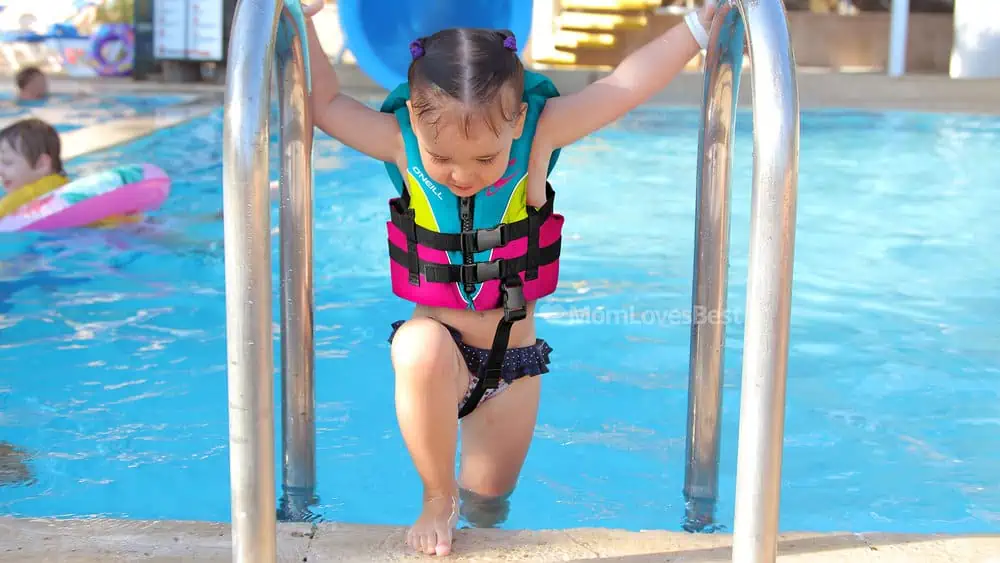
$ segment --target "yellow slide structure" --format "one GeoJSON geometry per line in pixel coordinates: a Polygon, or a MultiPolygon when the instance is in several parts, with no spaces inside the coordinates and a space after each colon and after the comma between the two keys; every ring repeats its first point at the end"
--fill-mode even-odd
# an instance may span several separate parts
{"type": "Polygon", "coordinates": [[[539,63],[553,65],[608,66],[621,57],[625,34],[640,32],[648,26],[649,18],[653,11],[661,6],[661,0],[562,0],[560,12],[555,21],[557,29],[554,36],[555,54],[534,61],[539,63]]]}

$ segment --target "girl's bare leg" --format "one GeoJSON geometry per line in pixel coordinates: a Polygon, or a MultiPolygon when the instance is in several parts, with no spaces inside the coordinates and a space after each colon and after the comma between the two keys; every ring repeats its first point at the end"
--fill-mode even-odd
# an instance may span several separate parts
{"type": "Polygon", "coordinates": [[[459,481],[461,485],[463,501],[462,512],[467,522],[478,527],[492,527],[506,519],[508,508],[507,498],[513,491],[530,446],[537,416],[540,394],[541,376],[517,379],[504,391],[481,404],[462,421],[461,459],[459,481]]]}
{"type": "Polygon", "coordinates": [[[458,489],[455,477],[455,462],[458,426],[458,406],[468,390],[470,375],[462,355],[446,327],[433,319],[415,318],[400,326],[393,337],[391,355],[396,379],[395,398],[398,420],[403,438],[423,483],[423,511],[407,534],[407,543],[415,549],[430,555],[445,555],[450,553],[453,534],[458,518],[458,489]]]}

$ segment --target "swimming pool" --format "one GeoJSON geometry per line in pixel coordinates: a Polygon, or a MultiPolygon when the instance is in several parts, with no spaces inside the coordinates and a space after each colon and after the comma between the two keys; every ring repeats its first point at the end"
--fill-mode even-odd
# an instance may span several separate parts
{"type": "Polygon", "coordinates": [[[0,99],[6,100],[0,107],[0,127],[14,121],[31,116],[46,120],[61,134],[88,126],[126,117],[149,114],[158,110],[186,102],[195,97],[191,95],[135,95],[95,93],[73,96],[66,94],[55,94],[43,104],[14,105],[12,94],[6,92],[0,99]]]}
{"type": "MultiPolygon", "coordinates": [[[[1000,119],[850,111],[805,112],[802,119],[800,183],[781,517],[782,529],[936,532],[1000,531],[1000,452],[996,439],[1000,418],[1000,329],[994,319],[1000,305],[997,215],[1000,119]]],[[[0,286],[0,438],[32,451],[35,485],[0,488],[0,512],[23,516],[100,515],[125,518],[229,520],[224,294],[221,223],[186,228],[198,248],[167,247],[130,233],[0,238],[0,257],[7,265],[0,286]]],[[[554,177],[558,206],[567,217],[560,289],[539,310],[539,331],[554,347],[552,373],[545,376],[537,433],[505,526],[515,528],[590,527],[681,528],[689,327],[682,318],[690,306],[697,110],[646,107],[564,152],[554,177]],[[615,311],[638,311],[626,323],[615,311]],[[577,313],[601,310],[585,323],[577,313]]],[[[392,296],[386,276],[385,203],[391,192],[382,165],[319,135],[315,155],[317,192],[315,242],[318,510],[325,519],[367,523],[408,524],[419,507],[419,488],[395,422],[387,339],[390,321],[406,317],[409,307],[392,296]]],[[[85,173],[126,161],[150,160],[175,176],[174,195],[159,216],[210,214],[221,207],[221,112],[109,151],[72,161],[73,172],[85,173]]],[[[734,177],[730,305],[734,321],[727,333],[719,521],[732,527],[751,166],[750,119],[745,112],[738,117],[734,177]]]]}

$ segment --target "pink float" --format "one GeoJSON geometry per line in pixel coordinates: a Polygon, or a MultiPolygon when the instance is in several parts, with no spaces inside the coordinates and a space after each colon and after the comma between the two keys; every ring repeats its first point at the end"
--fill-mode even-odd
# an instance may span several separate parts
{"type": "Polygon", "coordinates": [[[150,164],[140,164],[117,167],[73,181],[41,197],[22,206],[13,213],[0,219],[0,232],[43,231],[82,227],[116,216],[152,211],[160,207],[167,197],[170,189],[170,179],[162,169],[150,164]]]}

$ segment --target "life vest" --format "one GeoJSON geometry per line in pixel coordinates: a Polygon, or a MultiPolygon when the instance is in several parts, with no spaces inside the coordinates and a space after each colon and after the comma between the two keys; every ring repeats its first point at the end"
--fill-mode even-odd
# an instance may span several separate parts
{"type": "Polygon", "coordinates": [[[56,190],[69,183],[69,179],[63,174],[49,174],[35,181],[7,193],[0,200],[0,218],[14,213],[23,206],[56,190]]]}
{"type": "MultiPolygon", "coordinates": [[[[409,301],[428,306],[478,310],[504,309],[480,385],[468,399],[460,418],[472,411],[484,391],[498,385],[512,324],[526,317],[526,303],[553,293],[557,286],[563,217],[553,212],[554,190],[546,181],[546,202],[540,209],[527,205],[527,169],[537,122],[547,99],[560,95],[552,82],[541,75],[526,70],[523,100],[528,106],[522,135],[512,143],[508,167],[499,181],[470,197],[457,197],[445,186],[433,180],[425,171],[406,105],[410,89],[405,83],[395,89],[382,104],[381,111],[395,115],[402,131],[408,168],[404,179],[394,163],[386,163],[386,169],[400,196],[389,201],[390,219],[387,224],[392,289],[394,294],[409,301]]],[[[558,149],[551,156],[547,173],[551,172],[559,156],[558,149]]]]}

